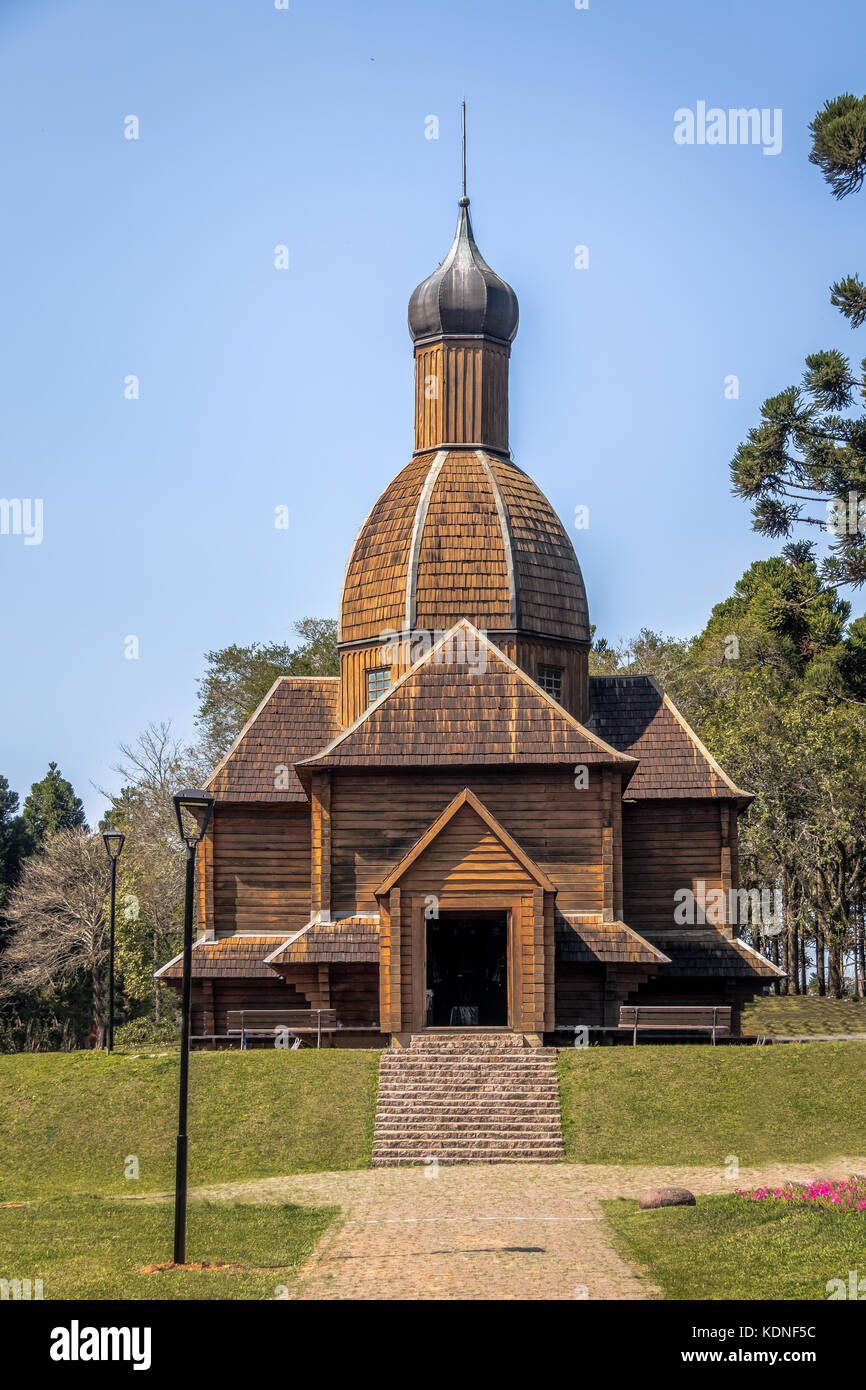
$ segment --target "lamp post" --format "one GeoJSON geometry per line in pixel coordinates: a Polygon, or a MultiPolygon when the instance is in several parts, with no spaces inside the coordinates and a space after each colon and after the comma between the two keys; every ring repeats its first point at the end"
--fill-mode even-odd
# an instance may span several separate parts
{"type": "Polygon", "coordinates": [[[115,914],[117,862],[125,841],[125,835],[119,831],[111,830],[102,833],[111,868],[110,927],[109,962],[108,1052],[112,1052],[114,1036],[114,973],[115,951],[115,914]]]}
{"type": "Polygon", "coordinates": [[[186,859],[182,993],[182,1017],[178,1130],[176,1146],[175,1218],[174,1233],[174,1264],[185,1264],[188,1144],[187,1127],[190,1028],[191,962],[195,863],[196,848],[206,831],[213,804],[213,796],[202,790],[185,790],[173,796],[180,837],[185,847],[186,859]]]}

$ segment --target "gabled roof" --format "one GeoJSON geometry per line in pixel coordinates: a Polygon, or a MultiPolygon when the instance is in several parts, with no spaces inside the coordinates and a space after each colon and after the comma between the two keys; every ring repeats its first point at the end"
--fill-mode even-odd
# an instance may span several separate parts
{"type": "Polygon", "coordinates": [[[647,675],[590,677],[590,729],[616,747],[640,759],[639,766],[628,787],[628,797],[633,799],[715,797],[748,802],[753,795],[738,788],[715,760],[653,677],[647,675]]]}
{"type": "Polygon", "coordinates": [[[240,733],[226,756],[213,772],[205,785],[218,800],[241,802],[302,802],[308,799],[294,771],[293,763],[307,757],[333,738],[338,729],[339,677],[316,677],[284,676],[278,678],[240,733]]]}
{"type": "Polygon", "coordinates": [[[635,762],[585,728],[467,620],[462,620],[448,632],[349,727],[320,752],[298,764],[305,768],[336,766],[376,766],[585,763],[618,765],[630,772],[635,762]],[[454,658],[461,650],[470,655],[465,659],[454,658]]]}
{"type": "Polygon", "coordinates": [[[669,957],[622,921],[604,921],[597,915],[557,913],[555,919],[555,953],[557,961],[585,964],[606,963],[645,964],[656,966],[670,964],[669,957]]]}
{"type": "Polygon", "coordinates": [[[471,808],[510,854],[518,861],[532,879],[545,891],[556,892],[555,886],[548,877],[530,858],[471,790],[464,788],[391,871],[376,891],[376,896],[384,895],[390,891],[411,866],[427,849],[464,806],[471,808]]]}

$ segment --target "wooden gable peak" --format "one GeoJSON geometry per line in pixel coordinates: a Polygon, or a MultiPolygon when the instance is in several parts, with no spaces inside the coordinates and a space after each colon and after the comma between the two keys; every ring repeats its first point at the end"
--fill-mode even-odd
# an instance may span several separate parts
{"type": "Polygon", "coordinates": [[[470,788],[464,788],[453,800],[391,871],[375,892],[377,897],[387,894],[398,882],[415,861],[420,857],[463,807],[468,806],[488,828],[512,857],[516,859],[539,887],[548,892],[556,892],[555,886],[545,873],[540,869],[470,788]]]}

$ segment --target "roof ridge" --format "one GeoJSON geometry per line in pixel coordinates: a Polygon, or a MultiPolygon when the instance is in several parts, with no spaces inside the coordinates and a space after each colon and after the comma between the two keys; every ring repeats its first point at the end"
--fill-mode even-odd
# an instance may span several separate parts
{"type": "Polygon", "coordinates": [[[317,753],[299,761],[298,766],[309,765],[328,754],[367,721],[378,708],[395,695],[422,666],[431,662],[434,656],[459,628],[464,628],[472,632],[494,656],[514,673],[559,716],[591,744],[605,753],[612,755],[611,762],[637,765],[639,760],[614,748],[582,724],[540,686],[520,667],[466,618],[462,618],[449,629],[380,696],[349,726],[317,753]]]}
{"type": "Polygon", "coordinates": [[[218,774],[224,770],[257,720],[268,705],[277,690],[283,682],[294,680],[328,682],[340,682],[340,676],[297,676],[285,673],[276,678],[272,685],[248,719],[230,746],[227,752],[205,780],[204,789],[208,789],[218,774]]]}
{"type": "Polygon", "coordinates": [[[204,783],[204,790],[208,788],[219,772],[223,770],[240,745],[250,728],[266,706],[284,677],[279,675],[275,680],[269,690],[241,729],[222,760],[218,763],[204,783]]]}

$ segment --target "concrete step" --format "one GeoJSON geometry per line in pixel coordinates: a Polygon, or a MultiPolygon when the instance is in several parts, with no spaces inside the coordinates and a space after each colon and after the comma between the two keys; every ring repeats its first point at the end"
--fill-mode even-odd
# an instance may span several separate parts
{"type": "Polygon", "coordinates": [[[529,1047],[520,1035],[475,1036],[470,1039],[463,1033],[450,1037],[424,1035],[412,1039],[411,1048],[387,1051],[381,1059],[373,1154],[373,1163],[379,1166],[418,1163],[433,1157],[442,1163],[560,1161],[563,1151],[555,1051],[529,1047]]]}
{"type": "Polygon", "coordinates": [[[420,1109],[448,1113],[458,1110],[464,1110],[479,1114],[488,1112],[505,1114],[517,1111],[526,1111],[559,1114],[559,1107],[556,1095],[542,1096],[530,1096],[502,1094],[496,1095],[467,1095],[458,1093],[454,1096],[437,1094],[425,1095],[407,1095],[400,1092],[386,1097],[380,1096],[377,1109],[382,1112],[409,1112],[420,1109]]]}
{"type": "MultiPolygon", "coordinates": [[[[560,1157],[540,1155],[530,1156],[501,1154],[480,1156],[469,1155],[450,1157],[436,1155],[436,1161],[443,1166],[461,1166],[473,1164],[482,1164],[553,1163],[561,1161],[560,1157]]],[[[420,1155],[407,1155],[373,1158],[373,1167],[424,1166],[429,1167],[420,1155]]]]}
{"type": "Polygon", "coordinates": [[[458,1100],[462,1095],[494,1098],[498,1095],[513,1095],[522,1099],[555,1099],[557,1094],[556,1086],[504,1086],[492,1082],[487,1086],[422,1086],[418,1084],[414,1086],[384,1086],[378,1095],[415,1095],[419,1098],[423,1098],[427,1095],[440,1095],[458,1100]]]}
{"type": "Polygon", "coordinates": [[[482,1080],[498,1081],[511,1086],[518,1081],[550,1080],[555,1082],[557,1074],[554,1069],[546,1067],[516,1068],[494,1066],[476,1067],[453,1066],[449,1067],[418,1067],[408,1065],[399,1067],[384,1067],[379,1074],[383,1080],[428,1079],[461,1081],[482,1080]]]}
{"type": "Polygon", "coordinates": [[[431,1048],[484,1048],[502,1050],[531,1050],[524,1034],[507,1031],[499,1032],[483,1030],[456,1029],[452,1031],[446,1030],[413,1035],[410,1044],[411,1050],[422,1051],[431,1048]]]}
{"type": "MultiPolygon", "coordinates": [[[[399,1143],[411,1141],[421,1141],[446,1145],[454,1141],[473,1141],[492,1140],[502,1144],[520,1139],[548,1141],[550,1137],[550,1127],[528,1124],[482,1126],[454,1124],[445,1126],[417,1124],[408,1124],[404,1126],[383,1126],[377,1130],[377,1145],[389,1139],[399,1143]]],[[[561,1144],[561,1140],[556,1139],[550,1141],[561,1144]]]]}
{"type": "Polygon", "coordinates": [[[561,1145],[525,1144],[516,1143],[498,1144],[459,1145],[453,1144],[436,1146],[424,1144],[415,1145],[409,1143],[395,1146],[383,1146],[373,1151],[373,1163],[386,1159],[418,1161],[427,1158],[435,1158],[441,1161],[495,1161],[502,1158],[513,1160],[534,1161],[545,1158],[552,1160],[563,1159],[564,1153],[561,1145]]]}

